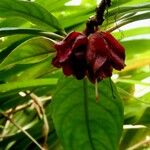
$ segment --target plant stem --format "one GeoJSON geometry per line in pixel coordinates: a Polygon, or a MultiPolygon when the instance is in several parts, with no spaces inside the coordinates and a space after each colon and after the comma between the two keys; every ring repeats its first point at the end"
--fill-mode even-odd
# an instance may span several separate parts
{"type": "Polygon", "coordinates": [[[100,3],[96,9],[96,13],[95,16],[94,16],[90,18],[89,19],[86,24],[86,27],[84,31],[83,31],[86,36],[87,34],[87,36],[91,34],[92,33],[96,32],[98,29],[98,27],[100,24],[101,26],[104,20],[104,13],[107,7],[109,7],[111,4],[111,0],[101,0],[100,3]]]}
{"type": "Polygon", "coordinates": [[[46,145],[47,142],[49,130],[49,126],[46,114],[45,115],[45,110],[41,101],[39,97],[32,92],[29,91],[25,94],[29,94],[29,95],[32,99],[34,103],[35,108],[40,118],[43,119],[44,124],[43,125],[43,134],[44,140],[43,145],[46,146],[47,144],[46,145]]]}
{"type": "MultiPolygon", "coordinates": [[[[13,109],[13,114],[17,113],[16,112],[24,110],[29,107],[33,104],[33,100],[32,100],[27,103],[20,105],[18,105],[15,109],[14,111],[13,109]]],[[[41,101],[41,102],[46,101],[47,101],[51,100],[51,96],[47,97],[43,97],[45,98],[39,97],[41,101]]],[[[5,110],[5,114],[7,114],[8,115],[12,113],[12,108],[8,109],[6,112],[5,110]]]]}
{"type": "Polygon", "coordinates": [[[11,119],[13,118],[11,118],[0,110],[0,113],[6,118],[15,126],[21,131],[34,143],[41,149],[39,150],[44,150],[44,148],[31,136],[26,130],[22,129],[22,127],[18,125],[18,124],[14,122],[15,121],[11,119]]]}

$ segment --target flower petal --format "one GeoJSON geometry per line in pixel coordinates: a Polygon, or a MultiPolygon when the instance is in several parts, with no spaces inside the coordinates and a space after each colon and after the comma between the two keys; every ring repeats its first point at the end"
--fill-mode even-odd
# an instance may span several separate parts
{"type": "Polygon", "coordinates": [[[120,70],[124,68],[125,67],[124,60],[115,53],[114,52],[112,49],[110,52],[111,61],[110,59],[112,65],[116,70],[120,70]]]}
{"type": "Polygon", "coordinates": [[[56,55],[60,63],[61,63],[67,60],[72,52],[72,48],[70,46],[70,44],[69,46],[66,42],[62,41],[59,41],[61,42],[58,42],[54,45],[56,50],[57,50],[57,55],[56,55]]]}
{"type": "Polygon", "coordinates": [[[102,56],[97,56],[94,62],[93,67],[93,72],[96,73],[98,69],[99,70],[102,66],[105,62],[106,62],[107,58],[102,56]]]}
{"type": "Polygon", "coordinates": [[[118,54],[118,56],[124,60],[125,60],[125,50],[123,46],[109,33],[107,32],[102,32],[102,34],[104,38],[107,42],[110,47],[111,47],[114,52],[114,53],[118,54]]]}
{"type": "Polygon", "coordinates": [[[73,75],[78,79],[83,79],[86,74],[87,64],[85,58],[85,54],[88,41],[87,37],[83,34],[78,32],[71,32],[65,39],[55,44],[55,48],[57,51],[55,58],[53,58],[52,63],[55,67],[61,67],[63,68],[63,72],[66,76],[73,75]]]}
{"type": "Polygon", "coordinates": [[[77,32],[71,32],[64,40],[57,42],[54,46],[57,51],[57,58],[58,58],[60,63],[62,63],[66,61],[66,59],[67,61],[72,52],[73,51],[72,46],[74,42],[78,36],[82,35],[81,33],[77,32]]]}
{"type": "Polygon", "coordinates": [[[60,68],[61,66],[61,65],[58,60],[57,56],[52,59],[52,63],[55,67],[60,68]]]}
{"type": "Polygon", "coordinates": [[[89,39],[88,46],[86,56],[88,62],[90,63],[95,59],[97,55],[99,55],[103,57],[107,57],[108,53],[108,48],[102,35],[98,32],[94,33],[89,37],[89,39]]]}
{"type": "Polygon", "coordinates": [[[64,40],[66,42],[68,43],[66,44],[72,45],[78,36],[82,35],[82,33],[73,31],[74,32],[69,33],[64,40]]]}
{"type": "Polygon", "coordinates": [[[112,75],[113,68],[112,67],[110,64],[111,63],[107,61],[106,63],[105,61],[105,63],[100,69],[98,72],[98,76],[99,80],[102,80],[107,77],[111,77],[112,75]]]}
{"type": "Polygon", "coordinates": [[[73,71],[71,65],[69,63],[65,63],[64,65],[63,63],[63,73],[67,76],[71,75],[72,73],[73,75],[73,71]]]}
{"type": "Polygon", "coordinates": [[[82,48],[81,49],[81,51],[85,51],[86,50],[86,46],[88,42],[88,40],[86,36],[84,35],[79,35],[76,39],[72,47],[74,50],[82,48]],[[84,47],[83,48],[83,46],[84,46],[84,47]]]}

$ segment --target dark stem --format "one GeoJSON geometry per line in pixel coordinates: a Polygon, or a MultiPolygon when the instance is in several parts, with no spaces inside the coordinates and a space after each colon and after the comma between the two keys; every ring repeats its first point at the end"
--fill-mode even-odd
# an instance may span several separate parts
{"type": "Polygon", "coordinates": [[[84,34],[88,36],[89,35],[92,33],[96,32],[98,29],[98,27],[100,24],[101,26],[104,20],[104,13],[107,7],[109,7],[111,4],[111,0],[102,0],[96,9],[96,15],[90,18],[89,19],[86,24],[86,29],[84,30],[84,34]]]}

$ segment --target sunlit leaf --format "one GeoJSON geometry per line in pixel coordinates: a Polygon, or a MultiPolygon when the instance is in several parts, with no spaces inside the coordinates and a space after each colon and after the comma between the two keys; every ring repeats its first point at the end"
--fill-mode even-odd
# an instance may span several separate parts
{"type": "Polygon", "coordinates": [[[49,12],[45,9],[39,5],[33,2],[22,1],[16,0],[1,0],[0,3],[0,17],[5,17],[3,18],[10,17],[20,17],[24,18],[33,23],[38,25],[39,26],[43,27],[45,29],[49,30],[53,29],[58,30],[62,30],[62,28],[57,19],[49,12]]]}
{"type": "Polygon", "coordinates": [[[0,50],[0,62],[4,60],[15,48],[24,42],[30,39],[31,38],[33,37],[31,36],[27,36],[29,37],[26,37],[12,43],[12,44],[5,48],[0,50]]]}
{"type": "Polygon", "coordinates": [[[11,52],[4,60],[0,65],[0,70],[1,70],[6,67],[11,67],[16,64],[23,64],[36,63],[48,58],[50,55],[52,50],[53,51],[54,51],[53,44],[49,39],[45,38],[42,38],[38,37],[40,38],[35,38],[28,41],[22,44],[17,47],[12,51],[11,52]]]}
{"type": "Polygon", "coordinates": [[[57,79],[36,79],[34,80],[26,80],[18,82],[11,82],[3,84],[0,84],[0,91],[1,93],[13,90],[16,90],[21,89],[19,90],[24,89],[28,88],[27,89],[32,87],[45,86],[56,85],[57,83],[57,79]]]}

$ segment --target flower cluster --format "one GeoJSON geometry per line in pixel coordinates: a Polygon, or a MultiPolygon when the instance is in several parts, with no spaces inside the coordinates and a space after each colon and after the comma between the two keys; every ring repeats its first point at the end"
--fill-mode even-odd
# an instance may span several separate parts
{"type": "Polygon", "coordinates": [[[55,67],[60,68],[62,68],[65,75],[67,76],[72,75],[76,77],[78,79],[83,79],[86,75],[92,83],[94,83],[103,79],[112,75],[112,71],[114,67],[117,70],[122,70],[125,66],[125,50],[124,48],[110,33],[106,32],[96,32],[87,36],[81,33],[77,32],[71,32],[66,38],[61,41],[60,41],[55,44],[55,48],[57,52],[55,57],[53,58],[52,63],[55,67]]]}

